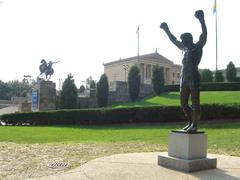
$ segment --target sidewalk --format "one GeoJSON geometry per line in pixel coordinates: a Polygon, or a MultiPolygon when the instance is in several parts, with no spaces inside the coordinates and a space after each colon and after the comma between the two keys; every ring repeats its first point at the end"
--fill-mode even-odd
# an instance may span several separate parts
{"type": "Polygon", "coordinates": [[[240,157],[229,156],[213,154],[209,154],[208,156],[215,157],[217,158],[217,169],[208,170],[190,173],[186,173],[170,169],[165,168],[157,165],[157,156],[165,152],[155,152],[151,153],[141,153],[119,154],[106,157],[99,158],[91,161],[73,170],[60,174],[53,175],[45,177],[37,178],[32,179],[39,180],[174,180],[192,180],[196,179],[227,180],[240,180],[240,157]]]}
{"type": "Polygon", "coordinates": [[[0,115],[10,113],[18,112],[19,111],[19,107],[17,106],[10,106],[0,109],[0,115]]]}

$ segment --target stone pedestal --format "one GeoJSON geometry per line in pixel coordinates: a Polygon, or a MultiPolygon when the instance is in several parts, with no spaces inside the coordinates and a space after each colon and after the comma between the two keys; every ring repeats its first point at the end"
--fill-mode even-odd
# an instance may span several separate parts
{"type": "Polygon", "coordinates": [[[39,100],[39,110],[52,110],[56,109],[56,84],[51,81],[43,81],[40,83],[39,100]]]}
{"type": "Polygon", "coordinates": [[[171,132],[169,135],[168,154],[164,155],[158,156],[158,163],[159,165],[179,170],[187,172],[216,168],[217,164],[217,162],[216,158],[208,157],[207,156],[207,138],[206,134],[202,133],[197,133],[191,134],[180,132],[171,132]]]}
{"type": "Polygon", "coordinates": [[[42,81],[35,85],[33,92],[34,91],[35,92],[32,96],[32,111],[37,111],[52,110],[56,109],[56,84],[51,81],[42,81]],[[33,107],[34,105],[34,109],[33,107]]]}
{"type": "Polygon", "coordinates": [[[207,138],[206,134],[202,133],[191,134],[183,133],[177,133],[173,132],[169,134],[168,154],[168,155],[177,158],[179,158],[187,160],[197,159],[202,158],[206,158],[207,152],[207,138]]]}

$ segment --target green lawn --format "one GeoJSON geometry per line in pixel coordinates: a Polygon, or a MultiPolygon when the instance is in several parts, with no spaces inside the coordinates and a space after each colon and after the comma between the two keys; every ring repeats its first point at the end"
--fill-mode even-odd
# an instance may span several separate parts
{"type": "MultiPolygon", "coordinates": [[[[138,101],[134,103],[129,103],[119,104],[114,106],[112,106],[117,108],[122,107],[141,106],[159,106],[157,105],[173,106],[180,105],[180,101],[179,92],[171,92],[167,93],[164,93],[159,96],[156,96],[144,99],[145,100],[138,101]]],[[[211,104],[216,103],[225,104],[240,103],[240,91],[202,91],[200,97],[201,104],[211,104]]]]}
{"type": "MultiPolygon", "coordinates": [[[[0,126],[0,142],[12,142],[20,144],[59,144],[66,143],[70,144],[85,143],[95,143],[99,144],[104,143],[111,144],[128,143],[142,143],[147,144],[150,146],[156,144],[162,145],[166,150],[167,144],[167,138],[171,129],[179,129],[185,125],[181,123],[177,123],[175,124],[153,124],[145,125],[141,124],[135,125],[120,125],[98,126],[45,126],[41,127],[37,126],[0,126]]],[[[208,150],[211,152],[222,153],[240,156],[240,123],[215,123],[207,124],[200,124],[200,130],[204,130],[208,136],[208,150]]],[[[219,103],[223,104],[240,103],[240,91],[223,91],[219,92],[201,92],[201,103],[204,104],[219,103]]],[[[128,103],[116,106],[115,107],[143,106],[162,105],[174,106],[179,104],[179,93],[165,93],[160,96],[153,97],[142,100],[135,103],[128,103]]]]}
{"type": "MultiPolygon", "coordinates": [[[[20,126],[0,126],[0,141],[8,142],[23,143],[31,144],[34,143],[49,143],[51,144],[68,143],[72,144],[79,143],[137,143],[156,144],[167,145],[167,139],[170,129],[178,129],[184,126],[184,124],[177,124],[162,124],[140,125],[122,125],[100,126],[56,126],[42,127],[20,126]]],[[[208,136],[208,149],[212,152],[217,152],[240,156],[240,123],[223,123],[219,124],[200,124],[200,130],[204,130],[208,136]]]]}

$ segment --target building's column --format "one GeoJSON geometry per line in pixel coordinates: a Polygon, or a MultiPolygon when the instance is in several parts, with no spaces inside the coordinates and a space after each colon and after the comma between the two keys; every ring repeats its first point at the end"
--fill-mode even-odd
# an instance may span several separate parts
{"type": "Polygon", "coordinates": [[[151,73],[152,70],[151,69],[151,64],[147,64],[146,67],[146,77],[145,81],[147,84],[151,84],[152,71],[151,73]]]}
{"type": "Polygon", "coordinates": [[[147,77],[147,68],[146,64],[143,64],[144,74],[143,79],[143,83],[144,85],[147,77]]]}
{"type": "Polygon", "coordinates": [[[164,83],[166,86],[166,78],[165,67],[163,66],[159,67],[162,68],[163,72],[164,79],[164,83]]]}
{"type": "Polygon", "coordinates": [[[169,72],[170,74],[169,68],[166,68],[166,84],[170,85],[168,84],[170,84],[169,79],[170,81],[169,76],[169,72]]]}
{"type": "Polygon", "coordinates": [[[152,65],[150,63],[149,67],[150,71],[150,79],[152,79],[152,65]]]}
{"type": "Polygon", "coordinates": [[[140,67],[141,81],[142,85],[144,83],[145,77],[145,65],[146,64],[142,63],[141,62],[140,67]]]}

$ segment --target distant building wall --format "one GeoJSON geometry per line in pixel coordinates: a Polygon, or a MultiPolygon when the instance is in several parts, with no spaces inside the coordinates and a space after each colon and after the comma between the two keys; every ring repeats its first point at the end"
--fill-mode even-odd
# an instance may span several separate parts
{"type": "Polygon", "coordinates": [[[13,104],[19,104],[27,102],[27,97],[12,97],[11,100],[13,104]]]}
{"type": "Polygon", "coordinates": [[[116,81],[120,81],[127,82],[128,80],[128,74],[131,67],[134,64],[138,66],[140,70],[141,82],[143,84],[151,84],[151,82],[153,66],[156,65],[163,68],[164,74],[165,83],[166,85],[173,84],[179,84],[181,68],[181,66],[175,64],[171,61],[156,52],[156,53],[149,54],[133,57],[122,59],[104,64],[104,73],[107,75],[109,83],[116,81]]]}

